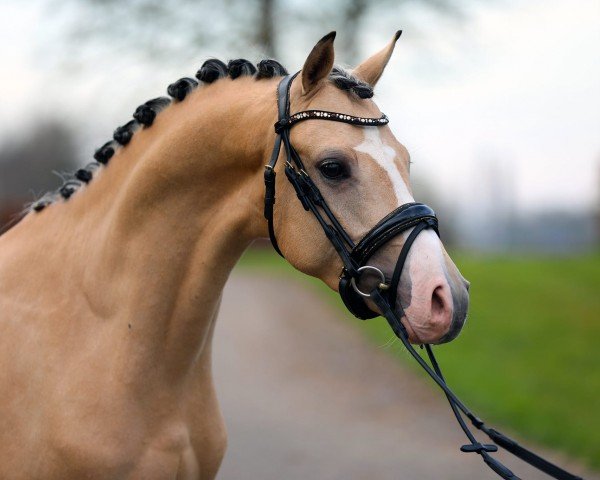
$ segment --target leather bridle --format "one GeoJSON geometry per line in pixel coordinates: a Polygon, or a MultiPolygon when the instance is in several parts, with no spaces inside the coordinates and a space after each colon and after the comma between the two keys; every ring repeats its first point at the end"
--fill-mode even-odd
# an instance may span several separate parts
{"type": "Polygon", "coordinates": [[[273,217],[275,198],[276,165],[283,143],[286,158],[285,169],[286,176],[294,188],[303,208],[312,212],[343,262],[339,285],[340,296],[350,312],[360,319],[368,319],[381,315],[385,317],[395,334],[418,363],[444,392],[455,416],[470,443],[461,446],[461,451],[478,453],[489,467],[504,479],[519,480],[517,476],[501,463],[490,455],[499,446],[558,480],[572,480],[581,479],[544,459],[493,428],[488,427],[466,407],[447,385],[430,345],[423,345],[432,365],[426,362],[410,343],[408,333],[400,319],[406,314],[396,297],[402,271],[411,246],[421,231],[431,228],[439,235],[437,218],[433,210],[426,205],[414,202],[401,205],[377,223],[356,245],[333,213],[316,185],[309,176],[299,155],[290,142],[290,128],[305,120],[323,120],[341,122],[362,127],[378,127],[388,124],[388,118],[384,115],[378,118],[360,117],[334,112],[318,110],[301,111],[290,116],[290,88],[297,73],[282,79],[277,90],[278,120],[275,124],[276,139],[269,163],[264,167],[265,197],[264,215],[267,220],[270,239],[275,250],[283,257],[275,235],[273,217]],[[372,255],[392,239],[410,229],[389,282],[379,268],[367,264],[372,255]],[[379,281],[370,292],[361,291],[358,283],[364,271],[370,271],[379,276],[379,281]],[[487,435],[496,444],[482,444],[474,436],[464,421],[463,414],[470,420],[473,426],[487,435]],[[382,313],[373,312],[365,302],[365,298],[370,298],[382,313]]]}
{"type": "Polygon", "coordinates": [[[385,114],[378,118],[361,117],[320,110],[309,110],[290,115],[289,91],[295,75],[284,77],[278,87],[278,120],[275,125],[276,137],[274,148],[269,162],[266,166],[264,176],[266,189],[264,214],[267,220],[270,239],[276,251],[283,256],[278,244],[274,230],[273,219],[273,209],[275,201],[275,167],[283,144],[287,158],[285,166],[285,174],[293,186],[304,209],[312,212],[343,262],[343,269],[340,275],[339,292],[347,308],[356,316],[361,319],[373,318],[379,315],[368,307],[363,299],[372,297],[369,292],[362,292],[358,286],[359,279],[365,271],[372,271],[381,278],[378,286],[392,305],[396,303],[396,292],[402,267],[411,246],[417,235],[422,229],[431,228],[437,232],[437,221],[434,211],[428,206],[418,203],[410,203],[402,205],[381,220],[356,244],[352,240],[330,209],[326,201],[308,174],[300,157],[292,145],[290,139],[290,130],[294,125],[307,120],[326,120],[346,123],[362,127],[377,127],[386,125],[389,121],[385,114]],[[404,244],[400,257],[404,260],[396,266],[391,285],[386,283],[383,273],[377,268],[366,264],[372,255],[385,244],[399,234],[412,227],[416,227],[404,244]]]}

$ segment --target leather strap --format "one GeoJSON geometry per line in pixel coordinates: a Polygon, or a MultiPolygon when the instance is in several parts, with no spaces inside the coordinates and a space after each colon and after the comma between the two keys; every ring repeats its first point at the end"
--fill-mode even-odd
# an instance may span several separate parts
{"type": "Polygon", "coordinates": [[[395,268],[392,277],[389,288],[387,291],[388,295],[388,301],[391,307],[396,308],[397,298],[397,293],[404,264],[405,264],[408,254],[412,245],[421,231],[428,228],[428,224],[424,222],[421,222],[415,226],[407,238],[402,248],[395,268]]]}
{"type": "MultiPolygon", "coordinates": [[[[375,289],[371,294],[373,300],[379,308],[394,332],[411,355],[442,390],[446,395],[459,424],[472,443],[460,449],[464,452],[471,452],[480,454],[484,461],[493,471],[506,480],[519,480],[517,476],[500,462],[489,455],[494,449],[487,445],[480,445],[469,430],[461,416],[461,412],[470,420],[474,427],[483,432],[494,441],[498,440],[498,445],[540,470],[558,480],[584,480],[580,477],[572,474],[546,460],[521,446],[517,443],[493,429],[486,426],[484,422],[472,413],[452,391],[447,385],[444,380],[430,345],[424,345],[434,368],[429,366],[408,341],[408,334],[399,317],[392,309],[379,290],[375,289]]],[[[404,314],[400,307],[400,315],[404,314]]]]}
{"type": "MultiPolygon", "coordinates": [[[[274,230],[273,217],[275,200],[276,178],[275,167],[279,157],[282,141],[281,131],[276,130],[276,136],[274,145],[269,162],[265,167],[264,175],[265,189],[265,196],[264,215],[267,221],[270,240],[275,250],[280,256],[284,257],[278,244],[274,230]]],[[[278,123],[281,119],[287,118],[289,111],[289,93],[291,86],[293,80],[297,74],[286,76],[279,84],[277,90],[278,123]]]]}

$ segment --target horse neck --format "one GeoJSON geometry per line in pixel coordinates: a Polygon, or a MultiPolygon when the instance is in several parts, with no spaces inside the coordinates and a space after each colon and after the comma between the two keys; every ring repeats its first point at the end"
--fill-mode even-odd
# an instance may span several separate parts
{"type": "Polygon", "coordinates": [[[32,247],[20,257],[29,258],[32,250],[50,252],[41,263],[41,275],[47,279],[48,303],[68,300],[69,308],[81,314],[70,320],[75,328],[112,324],[114,349],[121,349],[132,376],[160,364],[170,379],[185,373],[195,361],[210,361],[210,340],[222,290],[231,270],[248,244],[266,231],[262,214],[262,169],[273,135],[271,131],[275,116],[274,81],[258,81],[249,78],[233,81],[226,79],[201,88],[159,114],[152,127],[136,133],[130,143],[115,154],[106,168],[83,190],[64,203],[53,205],[39,214],[31,214],[5,236],[23,251],[23,242],[32,247]],[[38,245],[33,240],[38,235],[38,245]]]}

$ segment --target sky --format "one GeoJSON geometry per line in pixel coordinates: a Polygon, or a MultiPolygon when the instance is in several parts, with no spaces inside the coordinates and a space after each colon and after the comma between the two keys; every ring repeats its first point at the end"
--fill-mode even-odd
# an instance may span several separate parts
{"type": "MultiPolygon", "coordinates": [[[[464,214],[478,208],[482,215],[503,204],[519,212],[596,208],[600,201],[600,0],[498,0],[469,3],[465,22],[445,20],[426,11],[415,11],[376,90],[376,101],[391,120],[391,129],[411,153],[413,183],[423,186],[464,214]]],[[[36,118],[56,115],[79,129],[83,152],[91,152],[107,138],[118,124],[123,124],[137,105],[164,92],[167,85],[179,77],[192,74],[207,56],[223,54],[227,58],[250,57],[253,52],[210,52],[188,49],[162,70],[136,56],[118,55],[106,56],[106,50],[86,46],[84,71],[52,60],[61,44],[64,26],[56,16],[48,15],[48,1],[0,0],[0,140],[22,133],[36,118]]],[[[289,69],[299,68],[306,54],[293,47],[302,32],[290,31],[283,41],[282,52],[290,51],[290,59],[282,59],[289,69]]],[[[392,28],[386,36],[376,24],[367,29],[362,50],[376,51],[394,34],[392,28]]]]}
{"type": "Polygon", "coordinates": [[[423,62],[419,48],[410,48],[405,52],[398,46],[399,63],[392,63],[392,68],[399,71],[398,102],[393,102],[395,85],[384,82],[380,94],[382,103],[393,117],[402,119],[397,134],[416,158],[415,171],[438,179],[437,185],[443,189],[447,178],[452,181],[445,184],[467,203],[476,200],[477,186],[485,175],[499,173],[512,191],[514,204],[520,209],[559,208],[563,205],[582,207],[597,204],[600,181],[600,27],[600,2],[547,0],[514,3],[510,6],[490,5],[476,9],[457,45],[446,46],[445,30],[429,38],[440,64],[437,69],[423,62]]]}

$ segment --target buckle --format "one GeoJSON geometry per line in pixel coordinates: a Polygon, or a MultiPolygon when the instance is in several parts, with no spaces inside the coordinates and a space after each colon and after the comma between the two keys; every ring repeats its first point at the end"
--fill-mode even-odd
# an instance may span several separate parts
{"type": "Polygon", "coordinates": [[[275,132],[279,135],[283,130],[287,128],[289,124],[290,123],[288,118],[284,118],[279,120],[274,124],[275,132]]]}
{"type": "Polygon", "coordinates": [[[461,446],[460,450],[466,453],[470,453],[472,452],[479,453],[483,451],[488,452],[494,452],[498,451],[498,446],[491,444],[486,444],[476,443],[474,444],[468,444],[461,446]]]}

